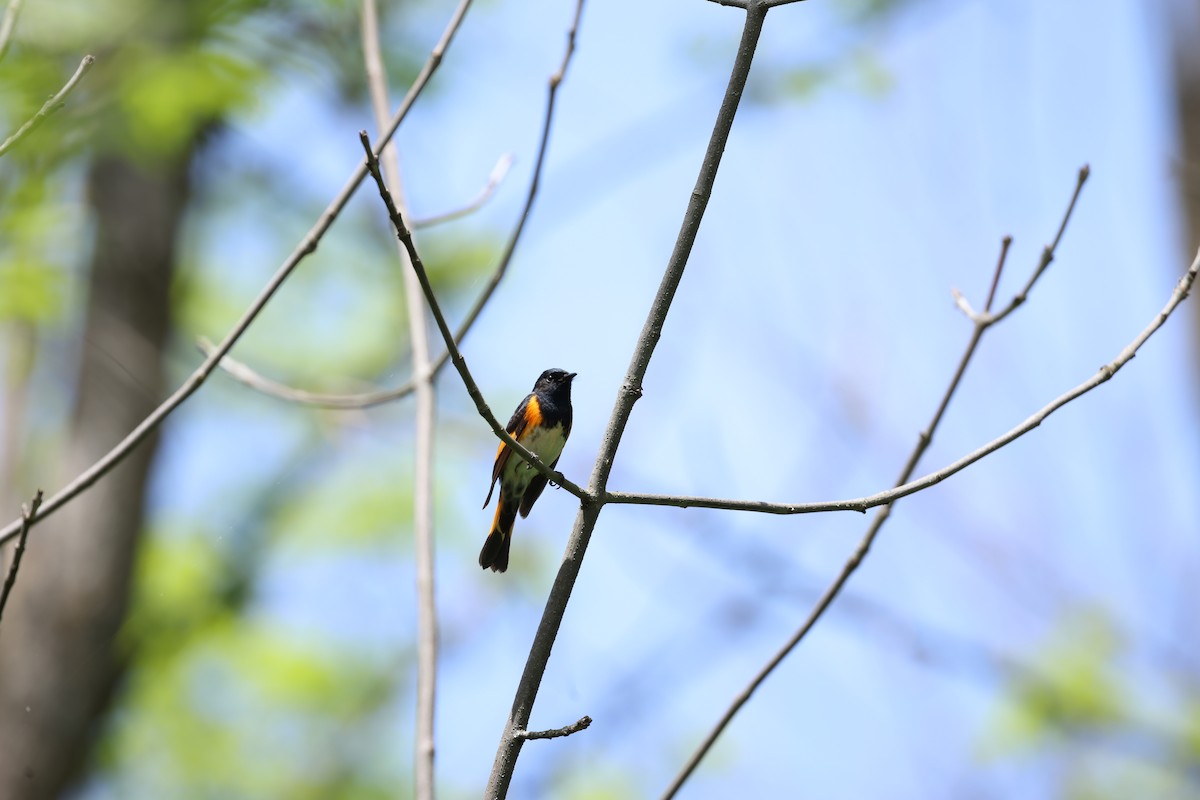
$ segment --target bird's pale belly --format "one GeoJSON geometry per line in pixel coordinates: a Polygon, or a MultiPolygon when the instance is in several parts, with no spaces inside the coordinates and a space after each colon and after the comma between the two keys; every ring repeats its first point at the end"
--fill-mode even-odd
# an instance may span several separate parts
{"type": "MultiPolygon", "coordinates": [[[[548,465],[557,459],[563,450],[566,441],[561,423],[553,428],[539,428],[524,436],[521,443],[548,465]]],[[[514,451],[507,460],[501,482],[504,489],[514,495],[521,496],[537,472],[514,451]]]]}

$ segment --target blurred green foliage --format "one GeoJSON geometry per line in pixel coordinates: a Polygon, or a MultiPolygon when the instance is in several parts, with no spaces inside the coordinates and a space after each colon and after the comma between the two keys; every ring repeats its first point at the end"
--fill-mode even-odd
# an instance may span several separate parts
{"type": "MultiPolygon", "coordinates": [[[[259,606],[262,571],[286,556],[307,565],[361,550],[406,566],[412,498],[402,458],[332,458],[339,429],[319,431],[319,413],[274,402],[241,403],[251,390],[228,386],[204,396],[257,427],[300,417],[302,438],[285,469],[249,469],[234,493],[214,487],[205,508],[221,507],[238,520],[233,531],[214,529],[212,519],[159,515],[138,553],[130,612],[120,638],[127,669],[85,783],[105,795],[121,797],[390,798],[409,783],[407,731],[396,722],[410,700],[411,645],[397,629],[394,641],[353,646],[328,631],[289,628],[259,606]]],[[[85,52],[98,60],[65,104],[37,132],[0,160],[0,324],[35,325],[40,356],[79,329],[90,235],[82,177],[95,156],[114,152],[152,170],[165,158],[191,153],[194,180],[172,297],[180,360],[194,365],[193,337],[223,334],[329,199],[299,191],[294,160],[249,162],[237,177],[212,181],[203,166],[225,143],[222,134],[268,107],[291,80],[311,88],[307,101],[335,112],[352,105],[367,119],[358,25],[359,3],[346,0],[163,2],[156,0],[58,0],[24,5],[11,48],[0,66],[0,129],[14,130],[67,80],[85,52]]],[[[392,380],[406,370],[408,338],[395,242],[376,203],[350,208],[319,250],[300,267],[252,330],[238,354],[277,378],[313,388],[355,386],[392,380]]],[[[497,238],[466,223],[419,233],[431,273],[451,307],[498,255],[497,238]]],[[[412,47],[403,16],[386,17],[385,56],[394,89],[409,84],[427,45],[412,47]]],[[[60,357],[51,390],[60,394],[74,379],[60,357]]],[[[3,389],[27,392],[32,370],[21,370],[3,389]]]]}
{"type": "Polygon", "coordinates": [[[1123,691],[1117,680],[1113,662],[1119,652],[1115,634],[1104,618],[1093,614],[1066,622],[1058,633],[1046,643],[1038,657],[1038,664],[1031,673],[1017,677],[1009,690],[1011,702],[1003,711],[991,745],[997,754],[1041,746],[1045,740],[1073,730],[1106,728],[1117,724],[1122,718],[1123,691]]]}
{"type": "Polygon", "coordinates": [[[1034,667],[1027,673],[1014,674],[994,723],[982,742],[986,758],[1034,758],[1055,751],[1064,765],[1062,793],[1063,797],[1114,800],[1118,798],[1200,798],[1200,789],[1194,777],[1200,769],[1200,749],[1197,745],[1199,694],[1196,686],[1173,679],[1172,672],[1158,665],[1156,687],[1131,678],[1120,636],[1112,620],[1100,611],[1091,610],[1066,617],[1038,649],[1034,667]],[[1164,708],[1149,695],[1164,690],[1170,699],[1164,708]]]}

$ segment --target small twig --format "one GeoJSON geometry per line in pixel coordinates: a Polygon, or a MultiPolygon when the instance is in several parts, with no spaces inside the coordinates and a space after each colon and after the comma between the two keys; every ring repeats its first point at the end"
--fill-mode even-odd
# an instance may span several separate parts
{"type": "Polygon", "coordinates": [[[16,579],[19,568],[25,549],[29,530],[33,521],[36,517],[43,498],[43,493],[40,488],[35,494],[30,503],[22,506],[21,523],[18,540],[13,556],[12,562],[0,595],[0,617],[1,617],[16,579]]]}
{"type": "MultiPolygon", "coordinates": [[[[198,389],[215,369],[218,362],[227,354],[299,263],[316,249],[320,241],[344,208],[367,174],[366,165],[359,165],[341,190],[273,276],[218,347],[167,400],[161,404],[118,444],[61,490],[47,500],[35,523],[39,522],[89,488],[118,464],[180,405],[198,389]]],[[[381,147],[389,141],[436,70],[473,0],[461,0],[446,28],[401,104],[380,141],[381,147]]],[[[22,521],[16,520],[0,531],[0,544],[17,535],[22,521]]]]}
{"type": "Polygon", "coordinates": [[[514,156],[510,153],[504,153],[498,160],[492,170],[483,189],[471,201],[456,209],[427,217],[414,219],[411,226],[415,229],[431,227],[461,218],[476,211],[488,202],[509,172],[514,161],[514,156]]]}
{"type": "Polygon", "coordinates": [[[514,731],[514,737],[521,740],[549,739],[565,737],[587,729],[593,722],[590,716],[585,715],[573,724],[561,728],[539,731],[514,731]]]}
{"type": "Polygon", "coordinates": [[[9,0],[2,20],[0,20],[0,59],[3,59],[7,52],[15,25],[16,19],[19,12],[22,0],[9,0]]]}
{"type": "Polygon", "coordinates": [[[64,100],[94,63],[96,59],[91,55],[85,55],[75,72],[62,88],[45,103],[38,112],[0,145],[0,156],[4,154],[43,123],[47,117],[62,107],[64,100]]]}
{"type": "Polygon", "coordinates": [[[366,169],[375,181],[392,223],[407,252],[419,280],[427,302],[447,346],[450,357],[478,411],[499,438],[542,475],[566,489],[586,505],[593,503],[593,495],[549,467],[509,434],[493,414],[472,376],[449,328],[433,290],[423,263],[415,247],[410,229],[400,215],[380,171],[380,167],[366,131],[360,131],[360,140],[366,154],[366,169]]]}
{"type": "MultiPolygon", "coordinates": [[[[985,313],[990,313],[995,296],[1006,261],[1009,250],[1013,240],[1012,235],[1005,235],[1002,240],[1001,250],[989,290],[984,308],[985,313]]],[[[1071,211],[1074,205],[1074,197],[1078,197],[1078,188],[1076,193],[1073,197],[1072,201],[1064,218],[1069,218],[1071,211]]]]}

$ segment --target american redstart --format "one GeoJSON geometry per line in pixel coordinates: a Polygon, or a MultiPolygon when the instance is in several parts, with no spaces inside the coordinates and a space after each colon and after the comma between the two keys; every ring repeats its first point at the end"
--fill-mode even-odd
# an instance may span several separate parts
{"type": "MultiPolygon", "coordinates": [[[[506,431],[550,468],[554,469],[571,430],[572,410],[570,397],[571,383],[576,374],[559,369],[548,369],[539,376],[531,393],[522,400],[506,427],[506,431]]],[[[547,479],[503,442],[499,446],[493,467],[492,482],[483,508],[490,502],[497,480],[500,484],[500,498],[491,529],[479,556],[480,567],[498,572],[506,572],[513,528],[517,512],[525,518],[547,484],[547,479]]]]}

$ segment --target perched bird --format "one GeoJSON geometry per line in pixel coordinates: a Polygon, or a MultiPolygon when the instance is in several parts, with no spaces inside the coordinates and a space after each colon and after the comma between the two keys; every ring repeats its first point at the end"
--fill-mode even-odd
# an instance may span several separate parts
{"type": "MultiPolygon", "coordinates": [[[[539,376],[530,394],[520,403],[506,427],[508,433],[553,470],[556,465],[571,430],[572,410],[570,397],[571,383],[576,374],[559,369],[548,369],[539,376]]],[[[513,528],[517,512],[525,518],[547,484],[547,480],[503,442],[499,446],[493,467],[492,482],[483,508],[490,502],[497,480],[500,484],[500,498],[491,529],[479,556],[480,567],[498,572],[506,572],[513,528]]]]}

